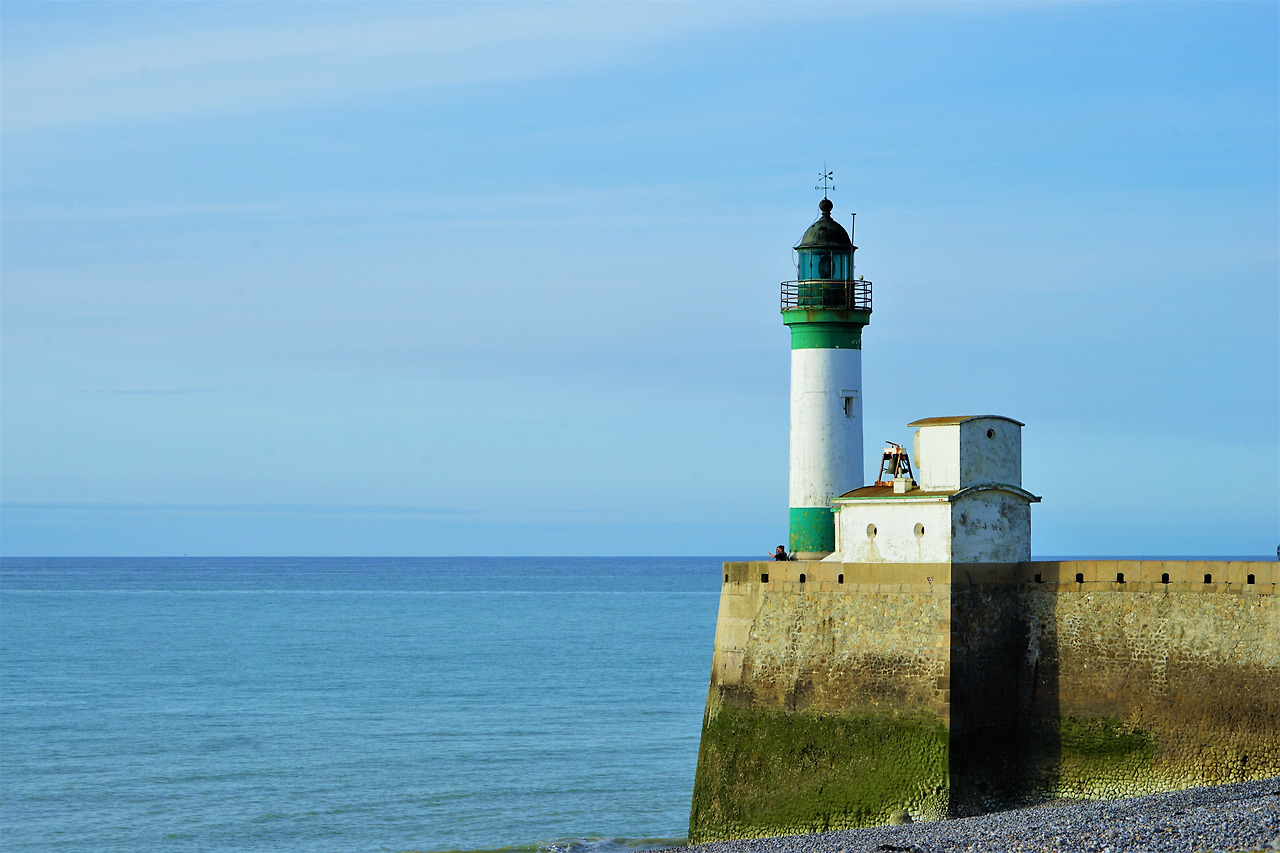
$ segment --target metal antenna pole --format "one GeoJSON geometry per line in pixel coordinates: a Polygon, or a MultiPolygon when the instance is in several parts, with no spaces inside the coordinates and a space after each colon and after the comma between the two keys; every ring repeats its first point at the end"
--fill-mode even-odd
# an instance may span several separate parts
{"type": "Polygon", "coordinates": [[[851,218],[850,239],[851,243],[850,264],[850,280],[856,280],[856,246],[854,243],[854,239],[856,220],[856,213],[851,213],[851,218]]]}

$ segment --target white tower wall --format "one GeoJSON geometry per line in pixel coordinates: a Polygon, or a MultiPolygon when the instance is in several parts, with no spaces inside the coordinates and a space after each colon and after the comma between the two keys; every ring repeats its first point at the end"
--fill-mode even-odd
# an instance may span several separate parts
{"type": "Polygon", "coordinates": [[[960,482],[962,486],[995,483],[1022,486],[1021,453],[1021,424],[1006,418],[992,417],[982,417],[969,420],[960,425],[960,482]]]}
{"type": "Polygon", "coordinates": [[[945,499],[929,501],[885,501],[874,503],[852,502],[843,506],[837,516],[840,543],[839,557],[842,562],[867,563],[916,563],[949,562],[952,558],[952,506],[945,499]]]}
{"type": "Polygon", "coordinates": [[[790,478],[789,491],[791,507],[828,507],[832,498],[863,485],[863,452],[861,374],[861,350],[849,348],[802,348],[791,350],[790,443],[790,478]]]}
{"type": "Polygon", "coordinates": [[[960,488],[960,424],[949,424],[917,429],[913,441],[915,472],[921,489],[927,491],[938,491],[960,488]]]}
{"type": "Polygon", "coordinates": [[[952,560],[959,563],[1002,562],[1015,562],[1031,560],[1031,537],[1030,504],[1021,496],[995,490],[977,492],[953,504],[952,527],[953,531],[952,560]]]}

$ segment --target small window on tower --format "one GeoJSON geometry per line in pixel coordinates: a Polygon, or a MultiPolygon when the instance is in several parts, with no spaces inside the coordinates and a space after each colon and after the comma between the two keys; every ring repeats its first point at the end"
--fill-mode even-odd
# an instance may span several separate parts
{"type": "Polygon", "coordinates": [[[832,275],[832,259],[830,253],[824,253],[819,257],[818,270],[818,277],[821,279],[831,279],[832,275]]]}
{"type": "Polygon", "coordinates": [[[856,417],[857,403],[857,391],[853,390],[843,390],[839,393],[843,399],[844,413],[847,419],[856,417]]]}

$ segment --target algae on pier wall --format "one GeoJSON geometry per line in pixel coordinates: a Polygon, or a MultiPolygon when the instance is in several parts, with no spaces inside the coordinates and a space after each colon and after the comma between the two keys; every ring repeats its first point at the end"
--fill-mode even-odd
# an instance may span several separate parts
{"type": "Polygon", "coordinates": [[[888,713],[836,715],[725,706],[705,717],[690,822],[690,843],[719,839],[760,837],[817,832],[882,824],[904,808],[918,818],[940,818],[946,815],[947,759],[947,730],[936,720],[888,713]]]}

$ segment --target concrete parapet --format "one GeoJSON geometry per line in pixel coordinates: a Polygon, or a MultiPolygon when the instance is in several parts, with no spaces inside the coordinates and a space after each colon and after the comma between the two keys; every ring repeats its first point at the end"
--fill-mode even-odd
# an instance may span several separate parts
{"type": "Polygon", "coordinates": [[[1128,592],[1151,591],[1139,584],[1152,584],[1168,587],[1170,592],[1250,592],[1269,595],[1280,581],[1280,563],[1264,561],[1158,561],[1089,560],[1083,561],[1032,561],[1017,563],[848,563],[821,561],[754,561],[724,563],[725,583],[759,583],[767,575],[769,584],[793,583],[798,592],[802,574],[805,584],[831,584],[830,591],[852,591],[851,585],[872,584],[948,585],[953,584],[1029,584],[1064,585],[1077,588],[1102,588],[1128,592]]]}

